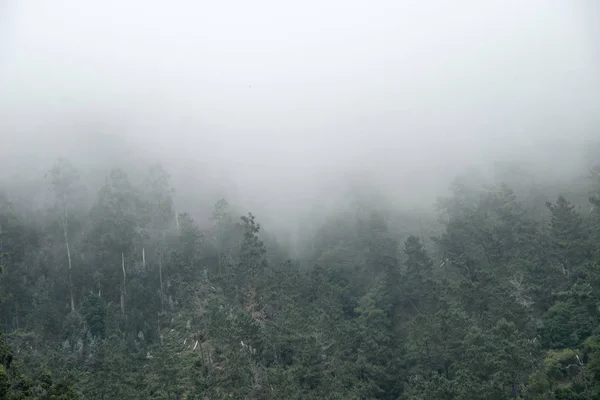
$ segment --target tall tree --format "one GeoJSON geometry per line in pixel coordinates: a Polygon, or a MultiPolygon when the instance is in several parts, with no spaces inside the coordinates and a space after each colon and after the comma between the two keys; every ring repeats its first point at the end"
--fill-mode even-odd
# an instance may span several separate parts
{"type": "Polygon", "coordinates": [[[403,297],[409,303],[411,307],[417,310],[427,305],[427,296],[432,294],[433,274],[433,263],[417,237],[410,235],[405,242],[404,251],[407,257],[405,261],[406,271],[403,288],[403,297]]]}
{"type": "Polygon", "coordinates": [[[259,236],[260,228],[260,224],[256,222],[255,217],[251,212],[241,218],[240,226],[244,233],[238,256],[238,260],[235,271],[235,278],[239,299],[242,299],[245,306],[249,311],[258,312],[259,305],[256,300],[257,290],[257,286],[267,266],[266,253],[266,248],[259,236]]]}
{"type": "MultiPolygon", "coordinates": [[[[144,184],[145,193],[143,206],[145,206],[144,214],[143,228],[147,236],[149,237],[158,268],[159,278],[159,287],[161,308],[164,312],[164,277],[163,268],[165,256],[167,249],[167,236],[170,232],[170,228],[175,227],[178,223],[175,213],[172,195],[174,192],[170,184],[170,177],[160,164],[155,164],[149,168],[144,184]]],[[[143,261],[145,264],[145,247],[142,247],[143,257],[143,261]]]]}
{"type": "Polygon", "coordinates": [[[228,215],[228,202],[224,199],[220,199],[215,205],[211,218],[214,222],[213,228],[215,232],[216,246],[217,250],[218,262],[218,273],[221,274],[223,273],[222,262],[222,254],[221,241],[223,230],[223,222],[228,215]]]}
{"type": "Polygon", "coordinates": [[[551,219],[549,224],[551,243],[551,254],[560,264],[565,275],[575,267],[578,266],[587,258],[585,238],[582,218],[571,203],[564,196],[559,196],[554,204],[547,202],[546,205],[551,213],[551,219]]]}
{"type": "Polygon", "coordinates": [[[49,173],[51,180],[52,187],[55,197],[55,204],[60,216],[68,264],[68,278],[70,294],[70,303],[71,311],[75,312],[75,301],[72,272],[72,263],[73,261],[71,252],[69,224],[70,214],[70,209],[76,192],[79,188],[79,174],[75,167],[66,159],[60,158],[54,164],[49,173]]]}
{"type": "MultiPolygon", "coordinates": [[[[126,315],[127,282],[126,259],[132,252],[140,234],[140,225],[139,216],[143,207],[137,191],[130,182],[126,173],[121,170],[112,170],[105,184],[99,192],[96,203],[92,210],[92,220],[93,226],[90,232],[89,240],[96,248],[102,259],[114,262],[119,260],[119,268],[121,276],[120,283],[120,301],[122,315],[126,315]]],[[[107,271],[107,276],[115,276],[110,267],[107,271]]]]}

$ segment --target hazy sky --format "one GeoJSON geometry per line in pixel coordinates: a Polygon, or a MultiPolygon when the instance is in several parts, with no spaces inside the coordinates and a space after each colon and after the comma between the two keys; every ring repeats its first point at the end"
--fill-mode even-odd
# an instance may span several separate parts
{"type": "Polygon", "coordinates": [[[292,199],[309,198],[316,183],[329,182],[350,169],[377,171],[385,182],[397,182],[402,191],[417,193],[416,181],[433,186],[469,163],[527,154],[554,162],[584,137],[600,136],[600,12],[595,0],[358,1],[354,0],[252,1],[52,0],[1,0],[0,11],[0,133],[4,150],[23,159],[40,153],[51,154],[65,146],[74,148],[86,140],[87,131],[72,126],[95,124],[168,157],[184,156],[229,175],[241,194],[263,193],[281,208],[292,199]]]}

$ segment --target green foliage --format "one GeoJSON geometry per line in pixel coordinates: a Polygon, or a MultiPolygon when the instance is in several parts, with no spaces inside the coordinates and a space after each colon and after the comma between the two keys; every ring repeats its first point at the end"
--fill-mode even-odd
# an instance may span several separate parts
{"type": "MultiPolygon", "coordinates": [[[[78,395],[70,381],[63,380],[54,383],[49,373],[45,373],[36,380],[22,373],[19,367],[14,365],[13,360],[13,355],[9,346],[5,341],[4,337],[0,332],[0,399],[15,400],[74,400],[78,399],[78,395]]],[[[3,267],[0,264],[0,273],[3,267]]]]}
{"type": "Polygon", "coordinates": [[[104,338],[106,334],[106,317],[107,313],[106,306],[102,298],[93,294],[91,294],[86,297],[81,306],[81,313],[83,316],[91,334],[100,338],[104,338]]]}
{"type": "Polygon", "coordinates": [[[550,228],[551,249],[550,250],[552,255],[561,265],[566,271],[570,271],[575,267],[579,265],[589,257],[585,241],[585,233],[583,225],[583,220],[572,204],[562,196],[559,196],[555,204],[547,203],[547,206],[551,213],[550,228]]]}
{"type": "Polygon", "coordinates": [[[561,292],[560,298],[548,311],[543,317],[544,325],[542,332],[542,336],[547,346],[551,348],[562,348],[577,347],[590,335],[597,326],[599,313],[597,305],[597,300],[593,297],[591,288],[588,283],[580,281],[573,285],[569,291],[561,292]]]}
{"type": "Polygon", "coordinates": [[[0,251],[6,252],[0,290],[6,301],[0,305],[0,324],[7,335],[0,336],[0,398],[12,399],[166,399],[490,399],[591,399],[600,397],[600,261],[596,239],[600,237],[600,211],[593,195],[591,212],[582,213],[562,195],[553,204],[544,200],[540,189],[523,201],[505,184],[485,185],[475,174],[454,183],[450,196],[440,200],[441,222],[433,240],[424,237],[419,216],[377,210],[362,197],[356,205],[321,220],[310,237],[301,237],[293,257],[285,240],[264,229],[252,213],[236,216],[225,199],[217,202],[213,210],[200,210],[212,220],[206,227],[200,214],[176,213],[174,192],[167,172],[157,163],[140,177],[118,169],[110,172],[91,205],[80,199],[79,172],[64,159],[52,168],[53,206],[44,211],[17,209],[6,199],[0,199],[0,251]],[[72,257],[72,276],[65,274],[66,257],[72,257]]]}

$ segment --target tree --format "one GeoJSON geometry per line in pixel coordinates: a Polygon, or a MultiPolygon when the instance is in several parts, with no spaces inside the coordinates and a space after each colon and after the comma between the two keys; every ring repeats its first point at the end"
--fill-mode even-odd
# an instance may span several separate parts
{"type": "MultiPolygon", "coordinates": [[[[12,362],[12,355],[9,348],[0,332],[0,398],[6,398],[10,387],[10,379],[8,374],[8,370],[12,362]]],[[[0,262],[5,255],[4,253],[0,253],[0,262]]],[[[0,274],[3,270],[3,265],[0,263],[0,274]]],[[[0,300],[1,303],[1,297],[0,300]]]]}
{"type": "MultiPolygon", "coordinates": [[[[256,290],[256,286],[259,282],[258,279],[267,267],[267,262],[265,257],[266,249],[263,242],[259,237],[260,228],[260,224],[256,222],[255,217],[251,212],[247,216],[242,216],[240,226],[243,232],[243,237],[238,256],[238,261],[235,271],[235,280],[238,286],[238,294],[240,299],[248,295],[254,296],[252,293],[256,290]]],[[[252,299],[251,303],[255,303],[252,299]]]]}
{"type": "Polygon", "coordinates": [[[417,237],[411,235],[406,239],[404,251],[407,257],[405,262],[406,270],[406,274],[403,281],[403,298],[408,302],[411,309],[419,310],[427,306],[428,299],[425,297],[432,294],[433,276],[433,263],[417,237]]]}
{"type": "MultiPolygon", "coordinates": [[[[40,378],[35,380],[24,374],[13,364],[13,354],[0,331],[0,399],[15,400],[25,399],[40,400],[52,399],[61,400],[77,400],[78,396],[71,382],[65,380],[53,383],[52,379],[48,373],[43,374],[40,378]],[[39,395],[34,395],[33,390],[36,385],[41,389],[39,395]]],[[[0,273],[2,273],[3,267],[0,263],[0,273]]],[[[0,259],[5,255],[0,252],[0,259]]]]}
{"type": "Polygon", "coordinates": [[[557,301],[550,307],[542,319],[543,326],[541,330],[542,341],[547,347],[552,349],[573,348],[579,347],[583,341],[593,333],[598,324],[600,313],[598,309],[598,298],[595,297],[591,286],[588,282],[580,280],[567,290],[559,293],[557,301]]]}
{"type": "MultiPolygon", "coordinates": [[[[142,227],[149,239],[156,255],[156,261],[158,266],[159,278],[159,286],[161,310],[164,311],[164,290],[163,267],[165,254],[167,250],[166,236],[169,232],[170,228],[176,224],[176,218],[172,196],[174,189],[171,188],[169,174],[164,170],[160,164],[155,164],[148,171],[145,181],[145,201],[142,203],[145,209],[143,218],[142,227]]],[[[145,247],[142,248],[144,268],[146,259],[145,247]]]]}
{"type": "MultiPolygon", "coordinates": [[[[101,258],[109,260],[113,263],[119,259],[121,276],[120,291],[120,302],[122,315],[126,316],[127,276],[125,262],[125,256],[132,253],[140,232],[140,225],[139,216],[144,208],[137,192],[130,182],[126,173],[121,170],[112,170],[105,184],[98,193],[97,201],[91,212],[93,226],[90,232],[89,241],[100,254],[101,258]]],[[[114,276],[113,269],[107,269],[107,276],[114,276]]]]}
{"type": "MultiPolygon", "coordinates": [[[[366,249],[364,259],[364,266],[358,265],[359,278],[357,283],[366,288],[372,287],[379,278],[384,277],[384,283],[382,289],[382,295],[379,300],[378,306],[382,309],[391,317],[395,317],[398,310],[399,302],[398,295],[400,292],[401,282],[400,271],[397,258],[398,246],[396,239],[390,234],[387,222],[381,213],[372,212],[367,223],[359,227],[360,234],[366,245],[366,249]]],[[[355,292],[363,288],[354,287],[355,292]]]]}
{"type": "Polygon", "coordinates": [[[49,172],[51,179],[52,189],[55,196],[55,204],[60,216],[68,262],[68,278],[70,294],[70,303],[71,311],[75,312],[75,299],[73,286],[72,269],[72,261],[71,248],[69,239],[70,233],[69,229],[70,209],[77,191],[80,190],[79,183],[79,173],[71,163],[67,159],[59,158],[49,172]]]}
{"type": "Polygon", "coordinates": [[[355,371],[358,381],[358,394],[362,398],[396,399],[401,392],[394,377],[399,372],[395,357],[399,354],[395,351],[391,322],[383,309],[377,307],[378,299],[381,295],[381,286],[377,285],[360,299],[359,305],[356,309],[357,317],[356,330],[353,335],[353,347],[356,351],[355,371]]]}
{"type": "Polygon", "coordinates": [[[228,210],[228,203],[225,199],[221,199],[215,204],[213,213],[210,219],[214,221],[214,226],[217,251],[218,261],[218,273],[221,274],[223,273],[222,268],[222,257],[221,238],[223,230],[223,221],[228,215],[227,208],[228,210]]]}
{"type": "Polygon", "coordinates": [[[91,334],[100,338],[104,338],[106,334],[106,323],[107,313],[106,306],[102,298],[94,294],[89,294],[84,300],[81,306],[81,312],[86,322],[88,328],[91,334]]]}
{"type": "Polygon", "coordinates": [[[198,281],[200,277],[203,247],[203,240],[204,236],[195,222],[188,213],[184,213],[179,216],[180,226],[177,237],[173,239],[173,243],[170,242],[168,263],[172,271],[171,279],[174,293],[181,301],[186,302],[190,301],[196,295],[196,289],[194,282],[198,281]]]}
{"type": "Polygon", "coordinates": [[[587,258],[585,238],[583,226],[583,220],[572,204],[562,196],[559,196],[555,204],[548,202],[545,203],[551,214],[551,219],[549,224],[552,249],[551,254],[560,264],[564,274],[572,270],[573,267],[578,266],[587,258]]]}

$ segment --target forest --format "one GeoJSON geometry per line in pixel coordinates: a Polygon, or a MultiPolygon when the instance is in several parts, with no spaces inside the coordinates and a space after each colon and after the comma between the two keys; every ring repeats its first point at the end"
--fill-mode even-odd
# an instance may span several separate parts
{"type": "Polygon", "coordinates": [[[37,202],[28,201],[13,187],[5,185],[0,202],[0,249],[2,256],[0,323],[3,333],[0,345],[0,399],[21,399],[441,399],[600,399],[600,166],[591,167],[587,176],[553,185],[522,184],[526,171],[508,172],[489,179],[471,171],[455,178],[447,195],[438,197],[435,215],[415,215],[375,200],[375,193],[357,190],[324,217],[294,245],[262,226],[260,216],[216,198],[213,210],[202,210],[207,221],[196,220],[189,211],[176,210],[170,175],[160,164],[151,164],[144,172],[110,169],[98,185],[64,157],[49,167],[44,179],[47,196],[37,202]]]}
{"type": "Polygon", "coordinates": [[[477,1],[312,0],[294,1],[0,0],[0,400],[600,400],[600,1],[497,0],[477,1]]]}

